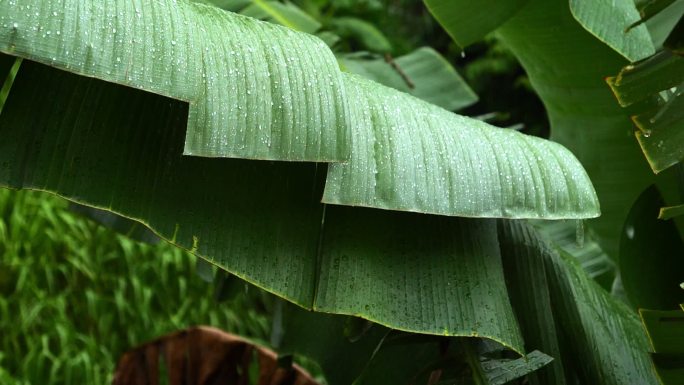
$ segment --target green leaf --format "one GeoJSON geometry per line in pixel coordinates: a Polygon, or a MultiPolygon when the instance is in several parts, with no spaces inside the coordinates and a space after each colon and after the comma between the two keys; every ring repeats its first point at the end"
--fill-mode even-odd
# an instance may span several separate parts
{"type": "Polygon", "coordinates": [[[631,204],[645,188],[653,183],[654,177],[631,133],[634,129],[628,117],[628,113],[615,104],[614,99],[603,80],[607,74],[615,73],[627,63],[621,56],[601,42],[579,25],[570,12],[566,0],[530,0],[529,4],[498,30],[497,35],[513,52],[520,61],[529,77],[532,85],[544,102],[551,125],[551,139],[564,145],[573,152],[584,166],[596,189],[601,205],[602,216],[595,220],[587,221],[587,225],[594,231],[603,250],[614,260],[618,254],[618,247],[623,225],[631,204]]]}
{"type": "Polygon", "coordinates": [[[0,51],[40,62],[75,73],[141,89],[191,103],[189,114],[185,153],[191,155],[286,160],[341,161],[348,159],[350,148],[345,94],[336,60],[326,45],[315,37],[204,5],[185,1],[162,0],[151,3],[126,0],[99,2],[83,2],[75,0],[57,0],[31,4],[9,1],[0,3],[0,51]]]}
{"type": "Polygon", "coordinates": [[[321,28],[321,24],[298,7],[292,3],[268,0],[251,0],[250,4],[239,12],[244,15],[270,21],[293,29],[311,34],[313,34],[321,28]]]}
{"type": "Polygon", "coordinates": [[[678,206],[661,207],[659,213],[658,218],[664,220],[670,219],[675,217],[678,216],[684,215],[684,205],[676,205],[678,206]]]}
{"type": "Polygon", "coordinates": [[[619,268],[625,290],[631,303],[637,308],[668,309],[678,309],[680,304],[684,299],[684,291],[678,286],[682,281],[682,271],[684,271],[684,244],[680,237],[674,222],[658,220],[659,207],[663,206],[663,200],[657,189],[653,186],[642,193],[632,208],[624,226],[624,230],[620,245],[619,268]]]}
{"type": "Polygon", "coordinates": [[[489,0],[473,2],[466,0],[424,0],[427,7],[432,14],[458,45],[463,48],[483,38],[505,22],[523,7],[530,0],[511,0],[503,1],[489,0]]]}
{"type": "Polygon", "coordinates": [[[25,60],[0,121],[0,185],[49,191],[88,205],[105,209],[144,223],[163,238],[202,257],[236,275],[301,306],[335,313],[355,315],[395,328],[415,332],[445,335],[476,335],[496,340],[520,352],[521,342],[503,281],[493,222],[339,207],[329,208],[322,229],[323,207],[319,201],[324,173],[314,164],[186,157],[181,155],[187,104],[144,92],[64,72],[25,60]],[[430,301],[424,301],[424,295],[432,295],[430,301]]]}
{"type": "MultiPolygon", "coordinates": [[[[521,221],[500,221],[500,238],[505,260],[513,264],[519,261],[544,267],[546,274],[554,323],[545,324],[546,330],[555,328],[562,338],[563,358],[565,365],[572,365],[580,377],[580,383],[615,385],[620,384],[658,384],[647,353],[648,341],[635,314],[624,305],[618,302],[588,277],[574,258],[563,253],[558,253],[543,241],[531,226],[521,221]]],[[[533,316],[538,311],[547,312],[548,304],[531,300],[531,306],[525,310],[533,316]]]]}
{"type": "Polygon", "coordinates": [[[348,55],[339,59],[340,63],[347,71],[355,73],[385,85],[413,95],[419,98],[448,110],[456,110],[471,105],[479,99],[447,60],[430,47],[422,47],[412,52],[395,59],[388,58],[382,59],[378,58],[369,60],[358,58],[358,55],[348,55]]]}
{"type": "Polygon", "coordinates": [[[511,130],[496,128],[481,121],[456,115],[397,91],[355,76],[347,75],[347,90],[359,104],[367,106],[365,110],[357,112],[353,129],[354,152],[348,164],[330,164],[323,201],[327,203],[448,215],[475,217],[539,218],[581,218],[594,217],[599,214],[598,203],[589,179],[572,154],[560,145],[511,130]]]}
{"type": "Polygon", "coordinates": [[[503,273],[496,240],[496,224],[492,221],[419,215],[412,213],[329,206],[326,210],[326,219],[320,273],[316,294],[315,310],[361,316],[372,321],[400,330],[430,334],[458,336],[476,336],[490,338],[522,354],[522,344],[503,280],[503,273]]]}
{"type": "Polygon", "coordinates": [[[626,58],[631,61],[643,59],[655,53],[655,49],[647,28],[643,25],[630,27],[640,16],[632,0],[569,0],[571,12],[576,19],[585,29],[626,58]]]}
{"type": "Polygon", "coordinates": [[[330,28],[337,34],[344,38],[352,38],[358,41],[362,46],[371,51],[381,53],[391,52],[392,48],[391,44],[381,31],[380,31],[372,24],[364,20],[352,17],[336,17],[331,21],[330,28]]]}

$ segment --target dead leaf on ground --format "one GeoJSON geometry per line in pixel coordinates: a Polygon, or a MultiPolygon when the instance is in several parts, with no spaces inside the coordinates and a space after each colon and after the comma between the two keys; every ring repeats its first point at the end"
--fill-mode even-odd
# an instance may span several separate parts
{"type": "Polygon", "coordinates": [[[271,350],[254,344],[244,339],[212,327],[198,326],[169,334],[124,353],[118,363],[114,376],[113,385],[192,385],[234,384],[239,385],[319,385],[305,370],[298,366],[284,367],[279,366],[277,354],[271,350]]]}

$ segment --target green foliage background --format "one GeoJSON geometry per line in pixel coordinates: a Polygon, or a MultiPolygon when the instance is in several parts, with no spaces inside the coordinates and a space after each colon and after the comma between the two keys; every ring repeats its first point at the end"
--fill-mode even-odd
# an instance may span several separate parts
{"type": "Polygon", "coordinates": [[[0,190],[0,335],[0,384],[109,384],[118,357],[133,346],[181,328],[201,324],[210,325],[264,342],[270,327],[259,301],[249,301],[250,296],[238,296],[230,303],[218,303],[214,298],[214,287],[196,274],[196,257],[166,243],[151,245],[135,242],[69,210],[67,202],[61,198],[40,192],[0,190]]]}

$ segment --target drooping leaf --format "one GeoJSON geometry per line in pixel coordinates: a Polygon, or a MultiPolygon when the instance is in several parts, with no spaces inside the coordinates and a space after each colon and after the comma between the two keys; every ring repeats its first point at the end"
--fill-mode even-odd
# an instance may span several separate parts
{"type": "MultiPolygon", "coordinates": [[[[554,324],[546,324],[547,328],[555,328],[563,337],[564,364],[573,366],[582,383],[619,384],[658,384],[647,353],[648,340],[635,314],[624,305],[613,298],[586,275],[576,260],[568,255],[557,252],[543,241],[531,226],[521,221],[500,221],[500,231],[502,250],[505,255],[505,260],[515,263],[522,261],[543,266],[546,273],[554,324]]],[[[532,307],[528,311],[534,312],[542,310],[543,302],[532,301],[532,307]]]]}
{"type": "Polygon", "coordinates": [[[413,95],[419,98],[448,110],[456,110],[471,105],[478,100],[477,96],[445,58],[430,47],[422,47],[406,55],[393,59],[388,57],[384,58],[364,59],[350,55],[340,58],[341,65],[348,71],[355,73],[385,85],[413,95]]]}
{"type": "Polygon", "coordinates": [[[544,102],[551,124],[551,139],[563,144],[575,154],[585,167],[594,185],[601,204],[602,217],[587,222],[588,227],[593,229],[602,248],[613,260],[617,257],[619,241],[623,224],[632,203],[641,192],[653,182],[654,177],[642,155],[638,145],[630,133],[634,130],[627,113],[616,105],[613,96],[602,79],[627,64],[626,60],[579,25],[570,12],[566,0],[531,0],[528,4],[497,31],[497,35],[513,52],[526,70],[532,85],[544,102]]]}
{"type": "Polygon", "coordinates": [[[647,57],[655,53],[654,46],[646,26],[642,25],[629,28],[640,17],[633,0],[569,0],[571,12],[578,22],[588,31],[630,61],[636,61],[647,57]]]}
{"type": "Polygon", "coordinates": [[[589,179],[572,154],[560,145],[510,130],[496,128],[478,120],[459,116],[394,90],[352,75],[346,75],[347,91],[360,104],[366,106],[354,116],[353,133],[354,148],[351,160],[346,164],[332,164],[329,169],[323,201],[327,203],[449,215],[476,217],[538,218],[581,218],[594,217],[599,214],[598,203],[589,179]]]}
{"type": "Polygon", "coordinates": [[[344,38],[351,38],[357,40],[362,46],[370,51],[381,53],[386,53],[392,50],[391,44],[381,31],[376,28],[373,24],[361,19],[353,17],[336,17],[331,22],[330,27],[335,33],[344,38]]]}
{"type": "Polygon", "coordinates": [[[162,383],[172,385],[207,385],[221,383],[267,385],[291,384],[296,385],[315,385],[319,384],[304,369],[296,365],[284,368],[279,366],[277,354],[270,349],[253,344],[244,339],[211,327],[199,326],[172,333],[128,351],[121,356],[114,375],[113,385],[145,385],[162,383]],[[160,371],[160,365],[165,368],[167,372],[160,371]]]}
{"type": "Polygon", "coordinates": [[[185,147],[185,154],[218,157],[231,157],[287,160],[342,161],[347,159],[350,150],[345,93],[335,58],[324,43],[312,36],[201,4],[170,0],[151,2],[121,0],[102,2],[71,0],[53,0],[34,3],[7,1],[0,3],[0,51],[34,60],[79,74],[142,89],[191,103],[185,147]]]}
{"type": "Polygon", "coordinates": [[[414,332],[453,335],[477,335],[499,341],[519,351],[521,343],[502,282],[495,235],[490,222],[389,212],[339,207],[329,209],[322,229],[321,183],[325,173],[314,164],[186,157],[181,155],[186,104],[145,92],[63,72],[25,60],[0,121],[0,185],[50,191],[87,205],[106,209],[144,223],[163,238],[202,257],[236,275],[303,307],[359,316],[388,326],[414,332]],[[423,298],[421,290],[432,293],[433,298],[415,311],[405,312],[423,298]],[[348,263],[365,257],[366,275],[356,273],[361,264],[348,263]],[[396,245],[403,241],[415,249],[406,255],[396,245]],[[446,231],[450,234],[425,245],[424,240],[446,231]],[[469,242],[455,243],[454,230],[469,242]],[[425,280],[421,274],[449,274],[425,280]],[[412,298],[397,294],[399,289],[414,293],[412,298]],[[405,258],[404,268],[394,267],[398,258],[405,258]],[[378,224],[362,233],[353,229],[368,227],[367,223],[378,224]],[[410,232],[414,227],[422,227],[427,234],[410,232]],[[317,252],[322,235],[325,254],[317,252]],[[363,242],[373,248],[355,250],[363,242]],[[329,242],[333,239],[348,240],[348,244],[329,242]],[[372,232],[381,232],[376,238],[367,239],[372,232]],[[394,279],[406,281],[402,289],[394,279]],[[382,232],[395,226],[394,233],[382,232]]]}
{"type": "Polygon", "coordinates": [[[600,246],[596,241],[593,233],[582,228],[578,228],[576,221],[534,221],[533,224],[545,241],[553,246],[566,252],[574,257],[581,265],[587,274],[596,281],[603,287],[609,291],[615,277],[616,264],[603,251],[600,246]],[[586,234],[581,234],[581,232],[586,232],[586,234]]]}
{"type": "Polygon", "coordinates": [[[322,176],[323,172],[310,163],[265,162],[231,159],[212,159],[182,156],[187,104],[137,90],[71,74],[25,60],[0,119],[0,185],[16,188],[27,188],[51,191],[77,202],[112,211],[145,224],[161,237],[207,258],[240,277],[305,306],[313,304],[315,254],[322,211],[316,195],[317,175],[322,176]]]}
{"type": "Polygon", "coordinates": [[[311,34],[313,34],[321,28],[321,24],[294,4],[289,2],[283,2],[272,0],[251,0],[250,4],[242,9],[240,13],[244,15],[270,21],[293,29],[311,34]]]}
{"type": "Polygon", "coordinates": [[[328,206],[326,210],[326,228],[322,245],[321,276],[316,289],[315,310],[353,315],[363,314],[364,318],[401,330],[440,335],[486,337],[494,340],[522,354],[522,344],[503,280],[503,273],[496,241],[496,224],[490,220],[451,218],[368,209],[328,206]],[[394,320],[391,326],[385,322],[389,319],[394,320]]]}
{"type": "Polygon", "coordinates": [[[474,2],[465,0],[424,0],[427,7],[433,15],[446,30],[452,38],[460,47],[464,48],[474,42],[480,40],[505,22],[524,6],[530,0],[511,0],[503,2],[490,0],[474,2]]]}

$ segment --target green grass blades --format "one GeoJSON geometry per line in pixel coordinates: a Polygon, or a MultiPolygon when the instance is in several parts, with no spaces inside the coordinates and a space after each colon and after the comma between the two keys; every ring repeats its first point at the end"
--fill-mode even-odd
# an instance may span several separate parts
{"type": "Polygon", "coordinates": [[[233,303],[233,307],[219,306],[213,301],[212,286],[205,283],[195,273],[195,257],[165,243],[153,247],[131,241],[69,211],[65,200],[43,193],[0,189],[0,331],[0,381],[4,384],[109,384],[118,355],[131,347],[169,331],[197,324],[209,324],[261,340],[268,334],[268,322],[243,297],[233,303]]]}

